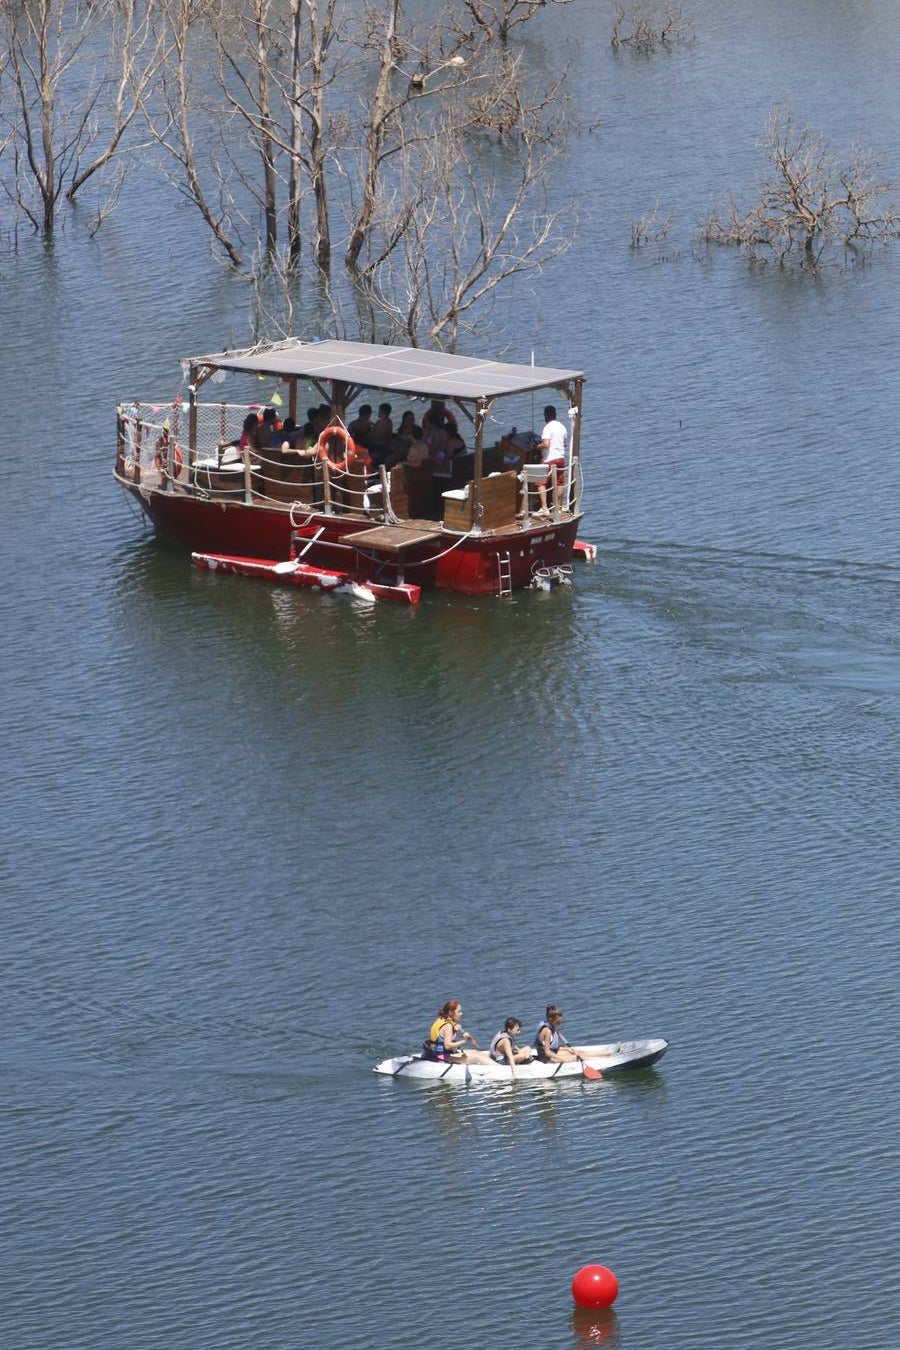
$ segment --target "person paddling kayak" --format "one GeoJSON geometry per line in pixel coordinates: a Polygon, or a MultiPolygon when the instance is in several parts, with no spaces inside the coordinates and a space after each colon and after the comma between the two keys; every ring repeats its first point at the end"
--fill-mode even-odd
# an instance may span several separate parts
{"type": "Polygon", "coordinates": [[[560,1029],[564,1016],[563,1012],[553,1004],[548,1004],[546,1010],[545,1017],[537,1027],[534,1047],[537,1058],[545,1062],[561,1063],[580,1059],[575,1049],[570,1046],[560,1029]]]}
{"type": "Polygon", "coordinates": [[[474,1035],[462,1029],[460,1018],[463,1011],[462,1004],[453,998],[444,1004],[432,1024],[423,1046],[426,1058],[443,1062],[467,1062],[480,1063],[489,1062],[490,1055],[479,1050],[474,1035]],[[473,1048],[465,1048],[467,1044],[473,1048]]]}

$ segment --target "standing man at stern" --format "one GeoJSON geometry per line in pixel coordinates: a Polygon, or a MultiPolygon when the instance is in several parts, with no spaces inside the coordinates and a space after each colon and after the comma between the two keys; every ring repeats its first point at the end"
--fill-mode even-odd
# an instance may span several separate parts
{"type": "Polygon", "coordinates": [[[548,472],[544,482],[536,485],[540,503],[539,516],[549,517],[547,494],[547,485],[552,473],[556,474],[557,496],[563,506],[567,505],[562,499],[565,476],[565,460],[568,429],[557,419],[556,408],[552,405],[547,405],[544,409],[545,424],[537,447],[541,452],[542,462],[548,472]]]}

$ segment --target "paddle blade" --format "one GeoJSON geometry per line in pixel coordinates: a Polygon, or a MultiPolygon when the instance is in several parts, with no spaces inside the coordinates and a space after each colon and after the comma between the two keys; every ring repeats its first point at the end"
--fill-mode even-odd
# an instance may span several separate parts
{"type": "Polygon", "coordinates": [[[594,1081],[598,1081],[603,1079],[603,1073],[588,1064],[582,1064],[583,1076],[587,1079],[594,1081]]]}

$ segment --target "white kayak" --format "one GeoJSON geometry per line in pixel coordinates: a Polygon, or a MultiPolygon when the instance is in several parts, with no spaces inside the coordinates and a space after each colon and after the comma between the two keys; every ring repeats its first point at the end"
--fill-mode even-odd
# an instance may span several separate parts
{"type": "MultiPolygon", "coordinates": [[[[542,1081],[553,1079],[592,1077],[592,1073],[584,1074],[585,1067],[604,1076],[623,1070],[648,1067],[660,1059],[668,1047],[666,1039],[654,1038],[575,1047],[581,1060],[558,1063],[550,1063],[534,1060],[516,1066],[516,1081],[542,1081]]],[[[422,1081],[456,1084],[491,1083],[511,1082],[511,1072],[508,1065],[492,1061],[485,1063],[438,1062],[419,1055],[404,1055],[382,1060],[374,1066],[374,1072],[396,1078],[411,1078],[422,1081]]]]}

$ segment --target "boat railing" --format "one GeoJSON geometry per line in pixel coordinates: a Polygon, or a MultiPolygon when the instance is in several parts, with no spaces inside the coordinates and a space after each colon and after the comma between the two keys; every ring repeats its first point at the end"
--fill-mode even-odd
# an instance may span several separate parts
{"type": "Polygon", "coordinates": [[[350,514],[381,520],[383,512],[376,478],[356,465],[344,470],[331,469],[327,462],[318,459],[315,451],[279,451],[273,450],[253,453],[252,484],[253,499],[267,503],[290,503],[328,514],[350,514]]]}
{"type": "MultiPolygon", "coordinates": [[[[390,471],[366,472],[360,462],[338,471],[319,459],[313,449],[251,451],[237,444],[251,405],[221,403],[196,405],[196,440],[191,444],[187,408],[178,398],[169,402],[145,400],[119,404],[116,471],[120,480],[146,489],[265,506],[358,517],[388,523],[406,519],[440,518],[448,528],[467,531],[475,524],[471,494],[472,456],[453,461],[448,473],[432,474],[432,467],[400,465],[390,471]]],[[[512,456],[506,440],[484,450],[478,509],[481,530],[518,523],[522,528],[534,511],[543,466],[531,466],[512,456]],[[509,479],[517,484],[518,492],[506,485],[509,479]]],[[[579,489],[551,472],[546,480],[549,513],[557,520],[579,489]]]]}
{"type": "Polygon", "coordinates": [[[242,449],[236,443],[249,408],[245,405],[197,405],[197,443],[190,446],[185,411],[177,400],[171,403],[135,402],[118,406],[116,473],[121,479],[150,489],[285,508],[354,516],[380,521],[385,519],[386,494],[378,474],[366,473],[361,463],[338,471],[319,460],[314,450],[286,451],[273,447],[266,451],[242,449]]]}

